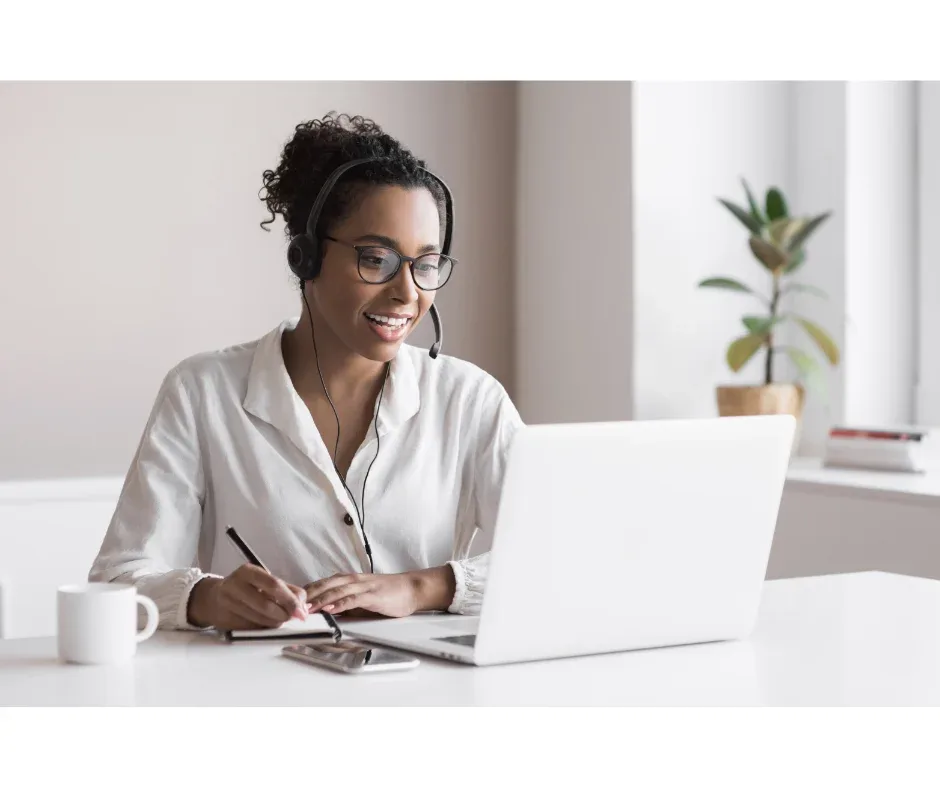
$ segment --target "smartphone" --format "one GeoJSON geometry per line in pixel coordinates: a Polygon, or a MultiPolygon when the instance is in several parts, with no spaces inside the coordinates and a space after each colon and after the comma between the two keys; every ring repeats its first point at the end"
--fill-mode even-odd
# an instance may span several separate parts
{"type": "Polygon", "coordinates": [[[287,657],[311,664],[346,673],[355,674],[413,669],[421,663],[413,656],[389,649],[378,647],[352,640],[342,640],[334,643],[296,644],[283,647],[282,654],[287,657]]]}

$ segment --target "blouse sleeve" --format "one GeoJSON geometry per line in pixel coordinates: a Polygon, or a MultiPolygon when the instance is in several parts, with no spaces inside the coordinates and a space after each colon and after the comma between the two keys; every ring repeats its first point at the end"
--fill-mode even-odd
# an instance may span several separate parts
{"type": "Polygon", "coordinates": [[[456,591],[448,612],[474,616],[480,612],[489,565],[489,552],[467,557],[471,540],[482,535],[489,543],[492,538],[492,529],[495,524],[509,449],[514,436],[523,423],[516,408],[502,386],[494,380],[489,392],[482,399],[474,467],[473,500],[473,517],[469,524],[471,533],[458,534],[458,555],[449,564],[454,572],[456,591]]]}
{"type": "Polygon", "coordinates": [[[179,369],[174,369],[164,379],[125,480],[117,505],[99,552],[89,573],[89,580],[97,582],[117,582],[133,584],[141,594],[150,597],[160,610],[160,628],[197,629],[188,622],[187,609],[190,594],[197,581],[209,576],[195,566],[202,523],[202,510],[205,498],[205,482],[192,402],[181,380],[179,369]]]}

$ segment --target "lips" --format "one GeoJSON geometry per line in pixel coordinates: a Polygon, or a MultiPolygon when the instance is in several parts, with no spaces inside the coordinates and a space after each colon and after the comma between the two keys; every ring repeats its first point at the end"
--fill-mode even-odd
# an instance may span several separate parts
{"type": "Polygon", "coordinates": [[[395,328],[406,325],[414,318],[410,315],[391,313],[384,313],[366,312],[365,317],[371,322],[378,325],[386,325],[395,328]]]}
{"type": "Polygon", "coordinates": [[[370,312],[363,315],[371,330],[381,339],[386,342],[396,342],[403,338],[413,320],[413,316],[390,313],[386,314],[370,312]]]}

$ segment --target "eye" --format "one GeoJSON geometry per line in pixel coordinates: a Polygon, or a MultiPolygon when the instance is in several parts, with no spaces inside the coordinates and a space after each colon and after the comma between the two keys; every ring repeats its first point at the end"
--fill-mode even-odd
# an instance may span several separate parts
{"type": "Polygon", "coordinates": [[[382,268],[396,263],[397,259],[396,253],[392,250],[379,247],[368,247],[360,250],[360,265],[371,268],[382,268]]]}
{"type": "Polygon", "coordinates": [[[419,258],[414,265],[415,272],[425,274],[433,273],[438,271],[440,263],[440,255],[426,255],[419,258]]]}

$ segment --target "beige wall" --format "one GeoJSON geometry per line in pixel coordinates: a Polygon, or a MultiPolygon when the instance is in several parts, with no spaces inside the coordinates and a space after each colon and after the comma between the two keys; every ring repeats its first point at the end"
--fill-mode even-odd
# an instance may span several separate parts
{"type": "MultiPolygon", "coordinates": [[[[263,169],[276,166],[280,149],[296,123],[333,109],[372,116],[428,162],[454,190],[458,219],[454,249],[463,266],[439,299],[445,326],[445,351],[482,365],[513,390],[512,308],[516,88],[514,83],[78,83],[0,84],[0,262],[3,286],[0,290],[0,479],[124,474],[164,372],[188,354],[256,338],[299,309],[285,262],[281,223],[265,234],[257,225],[266,215],[257,194],[263,169]]],[[[431,326],[422,326],[414,342],[428,344],[431,326]]]]}
{"type": "Polygon", "coordinates": [[[631,84],[627,82],[520,83],[519,91],[516,312],[517,350],[517,399],[522,418],[531,423],[618,420],[629,419],[632,411],[633,349],[633,253],[631,140],[632,132],[631,84]]]}

